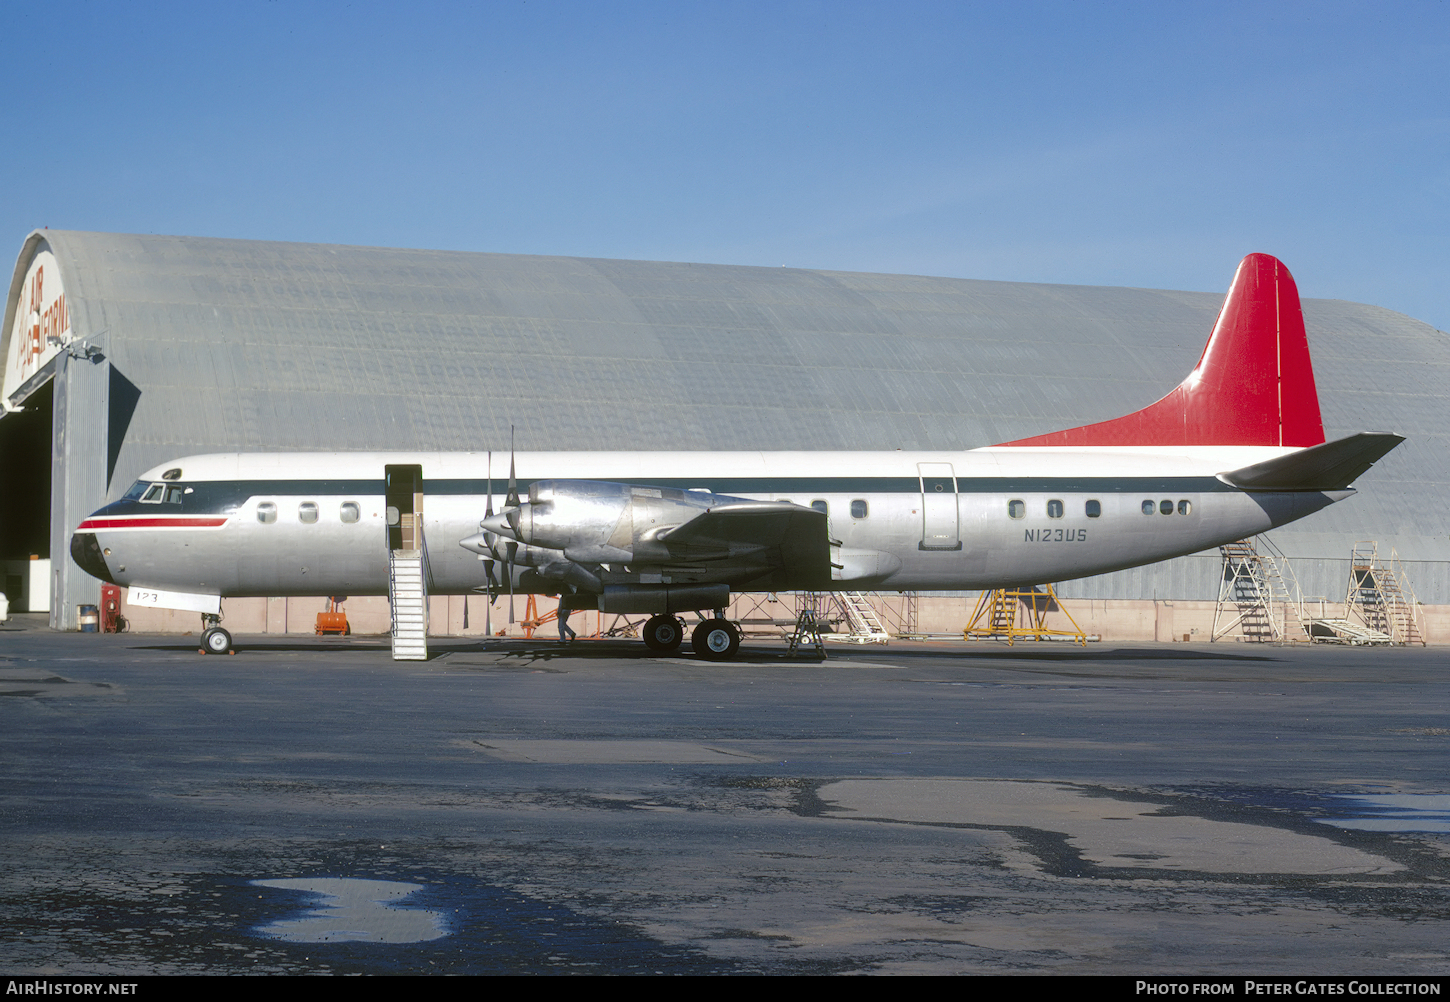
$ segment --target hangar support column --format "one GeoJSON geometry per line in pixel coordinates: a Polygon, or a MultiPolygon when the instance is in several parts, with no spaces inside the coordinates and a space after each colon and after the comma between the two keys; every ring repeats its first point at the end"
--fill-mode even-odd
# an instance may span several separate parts
{"type": "Polygon", "coordinates": [[[108,388],[110,364],[102,356],[85,357],[63,353],[54,379],[50,540],[51,578],[50,626],[55,629],[76,630],[78,604],[99,604],[101,582],[80,569],[70,557],[70,536],[83,519],[106,502],[108,388]]]}

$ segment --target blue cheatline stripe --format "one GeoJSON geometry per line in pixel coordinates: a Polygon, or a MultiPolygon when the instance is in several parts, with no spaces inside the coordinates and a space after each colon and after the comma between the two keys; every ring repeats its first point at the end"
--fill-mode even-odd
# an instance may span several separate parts
{"type": "MultiPolygon", "coordinates": [[[[385,494],[384,480],[378,479],[316,479],[177,482],[180,486],[193,488],[180,505],[117,501],[102,509],[97,515],[214,513],[253,497],[380,497],[385,494]]],[[[1213,477],[1004,477],[956,478],[959,494],[1006,496],[1069,494],[1109,495],[1124,494],[1156,498],[1182,495],[1238,491],[1213,477]]],[[[781,477],[678,478],[629,481],[645,486],[682,489],[704,488],[721,495],[763,494],[786,495],[801,503],[826,495],[920,495],[922,483],[915,477],[781,477]]],[[[423,480],[423,494],[436,496],[484,496],[489,480],[463,478],[423,480]]],[[[501,500],[507,490],[507,480],[492,480],[494,497],[501,500]]],[[[532,480],[519,480],[519,495],[526,496],[532,480]]]]}

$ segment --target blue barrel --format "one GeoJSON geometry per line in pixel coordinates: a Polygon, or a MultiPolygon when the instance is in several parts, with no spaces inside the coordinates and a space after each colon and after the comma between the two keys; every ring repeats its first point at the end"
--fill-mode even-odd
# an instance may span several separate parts
{"type": "Polygon", "coordinates": [[[78,610],[79,632],[99,632],[99,611],[96,605],[79,605],[78,610]]]}

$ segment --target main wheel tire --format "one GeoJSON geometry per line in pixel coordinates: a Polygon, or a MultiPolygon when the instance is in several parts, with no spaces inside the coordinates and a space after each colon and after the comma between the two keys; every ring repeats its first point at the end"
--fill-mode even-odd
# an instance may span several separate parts
{"type": "Polygon", "coordinates": [[[713,660],[731,660],[736,654],[740,646],[741,638],[738,629],[729,621],[722,619],[709,619],[700,624],[693,632],[691,640],[692,646],[697,654],[713,660]]]}
{"type": "Polygon", "coordinates": [[[232,639],[228,631],[219,627],[214,627],[203,634],[202,640],[203,648],[210,654],[224,655],[230,652],[232,645],[232,639]]]}
{"type": "Polygon", "coordinates": [[[651,650],[661,653],[671,653],[679,649],[684,640],[684,627],[676,617],[662,614],[654,616],[646,622],[642,632],[643,640],[651,650]]]}

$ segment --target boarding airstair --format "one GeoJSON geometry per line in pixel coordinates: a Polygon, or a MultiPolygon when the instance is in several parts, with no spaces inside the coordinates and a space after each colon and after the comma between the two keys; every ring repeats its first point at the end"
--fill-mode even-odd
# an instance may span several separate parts
{"type": "Polygon", "coordinates": [[[1224,561],[1219,595],[1210,640],[1218,641],[1238,630],[1238,639],[1251,642],[1275,643],[1300,642],[1310,640],[1310,632],[1304,623],[1296,582],[1292,593],[1285,577],[1288,566],[1281,553],[1276,560],[1275,550],[1266,538],[1241,540],[1219,547],[1224,561]],[[1264,549],[1255,544],[1261,540],[1264,549]]]}
{"type": "Polygon", "coordinates": [[[394,660],[427,660],[427,596],[423,549],[411,550],[395,550],[390,552],[390,596],[392,615],[392,654],[394,660]]]}

